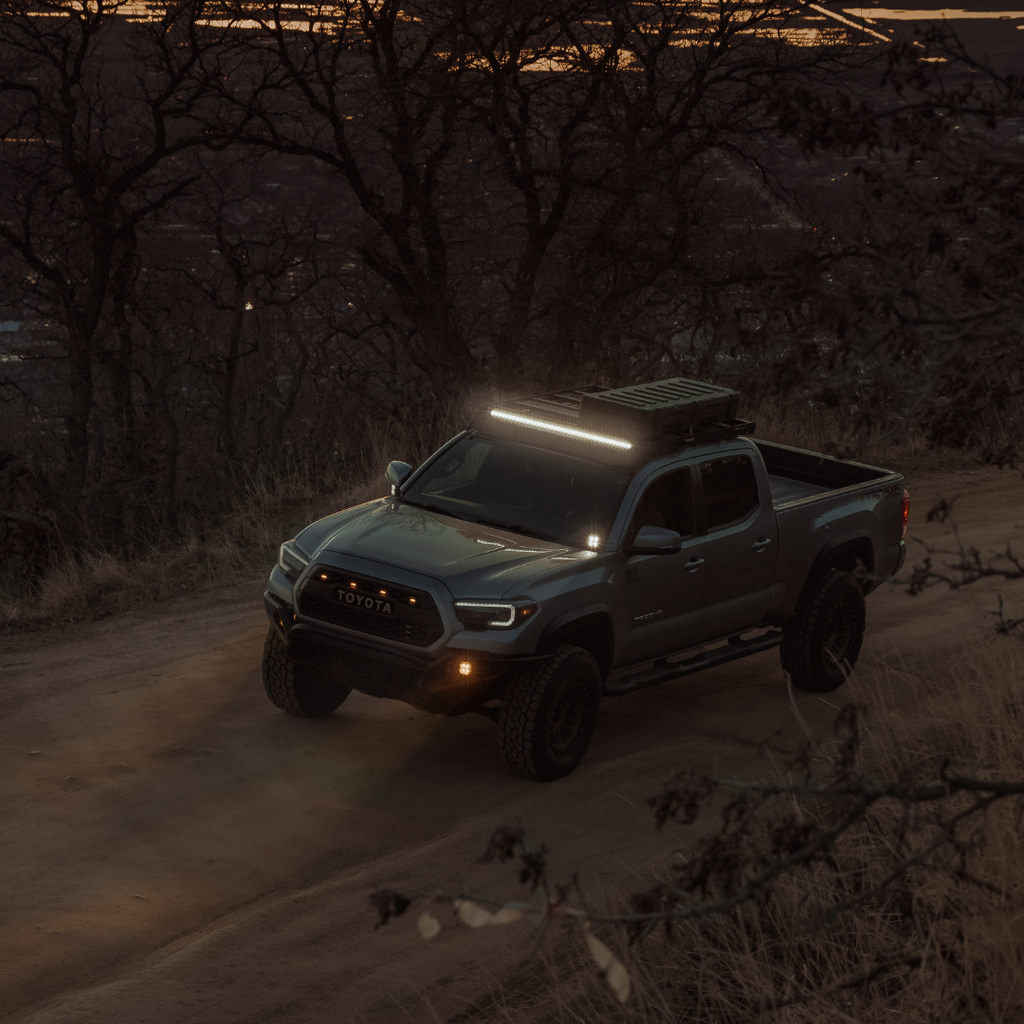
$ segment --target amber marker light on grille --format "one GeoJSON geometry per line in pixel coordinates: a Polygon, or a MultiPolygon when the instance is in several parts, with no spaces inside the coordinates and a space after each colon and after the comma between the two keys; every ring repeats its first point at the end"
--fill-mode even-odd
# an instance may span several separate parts
{"type": "Polygon", "coordinates": [[[416,604],[416,598],[414,597],[410,597],[409,599],[409,603],[412,604],[416,604]]]}
{"type": "Polygon", "coordinates": [[[380,588],[379,592],[381,596],[386,596],[387,592],[386,590],[380,588]]]}
{"type": "Polygon", "coordinates": [[[329,578],[327,574],[320,574],[320,578],[323,580],[327,580],[329,578]]]}
{"type": "Polygon", "coordinates": [[[556,425],[532,418],[492,409],[489,413],[494,417],[574,438],[604,444],[618,448],[627,450],[633,447],[631,443],[620,439],[612,438],[572,428],[556,425]]]}
{"type": "Polygon", "coordinates": [[[355,581],[351,581],[349,585],[351,589],[355,589],[357,587],[357,583],[355,581]]]}
{"type": "Polygon", "coordinates": [[[464,661],[459,663],[459,671],[461,675],[466,676],[470,675],[472,671],[472,662],[464,661]]]}

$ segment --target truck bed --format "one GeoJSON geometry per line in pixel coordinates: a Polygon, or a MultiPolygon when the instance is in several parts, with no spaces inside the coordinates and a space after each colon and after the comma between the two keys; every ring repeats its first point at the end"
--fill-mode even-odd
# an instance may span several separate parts
{"type": "Polygon", "coordinates": [[[832,488],[824,484],[807,482],[793,479],[777,474],[769,473],[769,479],[773,504],[777,510],[779,506],[826,492],[832,488]]]}
{"type": "Polygon", "coordinates": [[[854,462],[840,460],[826,455],[763,441],[755,440],[755,444],[762,456],[768,473],[774,507],[778,509],[828,492],[861,485],[890,475],[890,471],[854,462]]]}

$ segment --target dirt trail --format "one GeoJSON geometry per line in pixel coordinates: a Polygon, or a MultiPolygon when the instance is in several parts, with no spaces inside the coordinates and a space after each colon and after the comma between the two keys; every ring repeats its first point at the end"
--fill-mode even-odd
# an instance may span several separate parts
{"type": "MultiPolygon", "coordinates": [[[[299,721],[276,711],[262,695],[258,666],[266,628],[257,587],[239,587],[223,594],[183,600],[132,617],[2,640],[0,697],[0,1019],[36,1024],[125,1021],[134,1024],[355,1021],[486,1020],[473,1003],[495,985],[512,983],[530,939],[512,928],[472,932],[452,925],[427,944],[406,917],[376,932],[366,896],[376,883],[414,893],[467,884],[488,893],[517,894],[509,869],[475,863],[494,827],[519,822],[549,847],[556,877],[577,873],[589,891],[608,894],[642,886],[643,870],[689,837],[685,829],[656,833],[645,801],[676,770],[695,766],[755,778],[769,770],[757,744],[792,752],[800,737],[774,652],[605,703],[593,748],[573,776],[546,786],[512,777],[499,759],[490,722],[476,715],[446,719],[356,694],[328,721],[299,721]]],[[[913,600],[888,586],[871,598],[862,675],[937,654],[954,639],[991,628],[997,592],[1024,604],[1021,588],[992,581],[955,593],[937,588],[913,600]]],[[[963,536],[983,550],[1024,540],[1024,486],[1014,474],[978,471],[910,476],[914,535],[938,540],[947,528],[922,521],[933,496],[963,494],[955,508],[963,536]]],[[[798,695],[800,712],[815,730],[830,726],[841,691],[827,699],[798,695]]]]}

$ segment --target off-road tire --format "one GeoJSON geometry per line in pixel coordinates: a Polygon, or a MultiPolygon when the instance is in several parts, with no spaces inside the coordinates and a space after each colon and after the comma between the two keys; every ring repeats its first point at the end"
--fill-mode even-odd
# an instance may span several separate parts
{"type": "Polygon", "coordinates": [[[782,666],[790,675],[794,686],[801,690],[818,693],[830,692],[843,684],[858,659],[863,640],[865,625],[865,601],[863,592],[850,574],[830,569],[819,577],[804,596],[795,618],[785,626],[780,655],[782,666]]]}
{"type": "Polygon", "coordinates": [[[262,665],[262,675],[265,691],[271,702],[280,709],[297,716],[311,718],[323,717],[332,713],[350,695],[351,689],[332,680],[312,673],[304,666],[296,664],[288,657],[286,647],[277,630],[271,627],[265,642],[262,665]]]}
{"type": "Polygon", "coordinates": [[[508,684],[498,718],[498,740],[501,751],[509,767],[520,776],[536,781],[551,781],[570,773],[583,757],[590,743],[596,724],[601,692],[601,675],[596,661],[589,651],[570,645],[561,645],[544,661],[529,664],[517,672],[508,684]]]}

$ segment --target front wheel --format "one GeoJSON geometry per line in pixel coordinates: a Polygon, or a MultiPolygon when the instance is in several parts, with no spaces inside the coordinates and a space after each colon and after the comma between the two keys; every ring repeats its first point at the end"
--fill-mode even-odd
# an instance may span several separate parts
{"type": "Polygon", "coordinates": [[[297,664],[288,657],[286,646],[276,630],[271,626],[265,642],[262,665],[262,675],[265,692],[272,703],[278,708],[296,716],[314,718],[329,715],[341,705],[351,692],[350,688],[313,673],[304,666],[297,664]]]}
{"type": "Polygon", "coordinates": [[[780,655],[782,667],[790,673],[794,686],[805,691],[820,693],[833,691],[844,682],[856,663],[863,641],[865,626],[865,600],[862,590],[848,573],[830,569],[819,578],[805,597],[801,608],[793,620],[786,625],[780,655]]]}
{"type": "Polygon", "coordinates": [[[551,781],[570,773],[583,757],[594,733],[601,693],[601,676],[596,660],[587,650],[569,645],[560,645],[546,661],[528,665],[517,673],[509,682],[499,716],[498,729],[499,746],[509,767],[519,775],[537,781],[551,781]]]}

